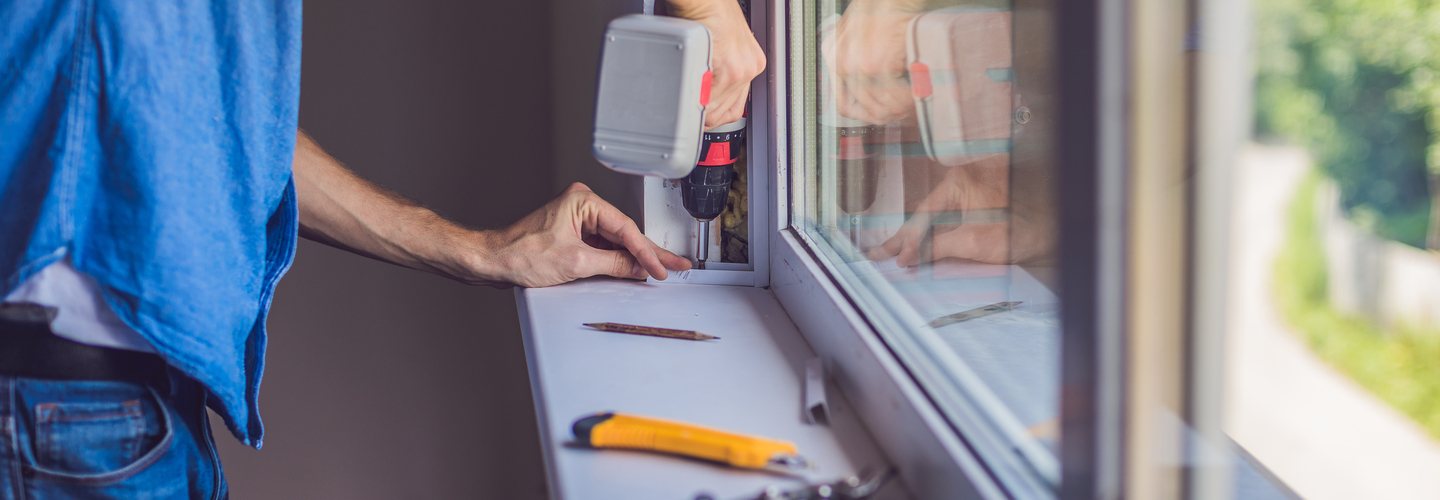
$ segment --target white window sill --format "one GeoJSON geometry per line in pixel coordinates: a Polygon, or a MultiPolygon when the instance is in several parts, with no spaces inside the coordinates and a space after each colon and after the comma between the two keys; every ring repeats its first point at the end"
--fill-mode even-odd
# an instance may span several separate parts
{"type": "MultiPolygon", "coordinates": [[[[553,498],[689,499],[702,492],[721,498],[753,497],[768,486],[797,487],[808,481],[831,481],[887,463],[847,403],[831,386],[829,390],[829,426],[807,425],[802,415],[805,362],[815,355],[770,291],[755,287],[660,284],[613,280],[588,280],[558,287],[517,290],[516,294],[550,489],[553,498]],[[578,417],[605,411],[616,411],[681,421],[794,442],[815,468],[795,477],[756,471],[744,471],[684,458],[626,451],[585,449],[572,444],[571,425],[578,417]],[[615,322],[697,330],[722,337],[717,341],[699,342],[601,332],[582,327],[585,322],[615,322]]],[[[892,495],[901,489],[894,480],[884,491],[892,495]]]]}

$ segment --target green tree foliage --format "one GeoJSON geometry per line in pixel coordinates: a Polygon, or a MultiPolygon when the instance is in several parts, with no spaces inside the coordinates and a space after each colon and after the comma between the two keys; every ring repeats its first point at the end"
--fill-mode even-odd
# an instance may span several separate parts
{"type": "Polygon", "coordinates": [[[1257,0],[1257,129],[1261,135],[1287,137],[1309,148],[1326,174],[1339,183],[1342,203],[1354,219],[1385,236],[1417,246],[1425,246],[1427,222],[1431,201],[1431,177],[1440,178],[1440,94],[1440,0],[1257,0]]]}
{"type": "Polygon", "coordinates": [[[1440,439],[1440,362],[1440,332],[1431,327],[1404,324],[1385,332],[1365,318],[1340,312],[1331,306],[1328,299],[1328,277],[1325,265],[1325,255],[1316,211],[1319,176],[1311,175],[1300,186],[1287,211],[1287,228],[1284,243],[1276,260],[1273,283],[1279,311],[1317,355],[1383,400],[1415,420],[1434,438],[1440,439]]]}

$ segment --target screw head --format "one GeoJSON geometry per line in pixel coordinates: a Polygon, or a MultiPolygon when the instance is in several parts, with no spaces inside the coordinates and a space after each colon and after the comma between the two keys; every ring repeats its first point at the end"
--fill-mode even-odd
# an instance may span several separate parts
{"type": "Polygon", "coordinates": [[[1031,110],[1026,106],[1021,106],[1016,109],[1014,118],[1017,123],[1022,125],[1027,123],[1031,120],[1032,116],[1031,110]]]}

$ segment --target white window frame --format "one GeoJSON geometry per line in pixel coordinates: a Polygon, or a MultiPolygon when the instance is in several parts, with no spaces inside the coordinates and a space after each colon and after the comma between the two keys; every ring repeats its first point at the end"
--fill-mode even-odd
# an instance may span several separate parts
{"type": "Polygon", "coordinates": [[[750,157],[771,164],[768,256],[771,289],[823,362],[828,373],[855,408],[916,498],[1022,497],[1028,498],[1056,496],[1059,491],[1041,478],[1048,473],[1058,483],[1059,470],[1037,471],[1024,462],[987,421],[985,404],[1000,404],[963,398],[959,422],[949,419],[916,380],[925,367],[904,365],[877,331],[876,318],[868,318],[837,283],[838,270],[816,254],[819,247],[794,222],[793,214],[805,213],[805,120],[790,121],[790,116],[805,116],[803,93],[793,83],[792,53],[799,59],[805,44],[799,10],[807,2],[759,0],[751,2],[752,27],[767,56],[767,77],[756,80],[753,90],[750,157]],[[1004,454],[1004,459],[983,460],[981,455],[1004,454]]]}
{"type": "MultiPolygon", "coordinates": [[[[1236,42],[1218,43],[1201,54],[1193,69],[1174,51],[1200,18],[1233,18],[1242,0],[1153,4],[1137,0],[1056,0],[1054,4],[1057,101],[1056,156],[1065,162],[1056,172],[1061,296],[1060,444],[1055,471],[1014,466],[1020,458],[985,415],[987,402],[966,394],[960,413],[936,403],[948,388],[920,385],[934,367],[905,365],[895,351],[894,318],[866,316],[839,278],[845,276],[795,222],[806,212],[806,119],[804,91],[791,80],[805,48],[801,10],[808,0],[752,0],[752,24],[770,67],[753,86],[751,157],[770,173],[766,261],[771,289],[916,498],[1114,498],[1227,497],[1234,493],[1226,464],[1181,464],[1153,444],[1173,437],[1156,428],[1155,410],[1182,400],[1180,419],[1213,444],[1225,441],[1218,424],[1218,343],[1223,297],[1219,257],[1224,255],[1224,159],[1202,153],[1226,152],[1230,134],[1245,117],[1235,109],[1191,109],[1196,75],[1211,79],[1198,86],[1204,93],[1244,88],[1243,76],[1215,70],[1224,57],[1239,57],[1245,48],[1236,42]],[[1197,194],[1174,188],[1186,182],[1179,167],[1199,162],[1197,194]],[[1178,233],[1188,237],[1199,257],[1174,244],[1178,233]]],[[[1200,26],[1204,39],[1222,39],[1227,25],[1200,26]]],[[[1236,101],[1202,93],[1197,97],[1221,104],[1236,101]]]]}

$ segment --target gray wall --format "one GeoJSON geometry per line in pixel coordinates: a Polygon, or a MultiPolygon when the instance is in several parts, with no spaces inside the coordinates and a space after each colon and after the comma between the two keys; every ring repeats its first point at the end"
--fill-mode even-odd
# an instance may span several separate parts
{"type": "Polygon", "coordinates": [[[599,43],[608,21],[623,14],[641,12],[643,0],[600,0],[566,1],[556,0],[551,13],[552,44],[550,50],[553,144],[556,169],[555,188],[560,188],[572,181],[583,181],[596,192],[640,221],[642,195],[640,178],[616,173],[600,166],[594,161],[590,148],[594,115],[595,85],[599,55],[599,43]]]}
{"type": "MultiPolygon", "coordinates": [[[[295,266],[280,287],[271,320],[269,354],[261,400],[267,431],[265,449],[256,453],[223,434],[216,436],[236,498],[542,498],[545,489],[533,409],[511,292],[471,287],[303,242],[295,266]]],[[[501,227],[546,201],[559,185],[551,152],[549,2],[485,2],[310,0],[305,7],[301,124],[328,150],[362,175],[465,223],[481,227],[501,227]]]]}

